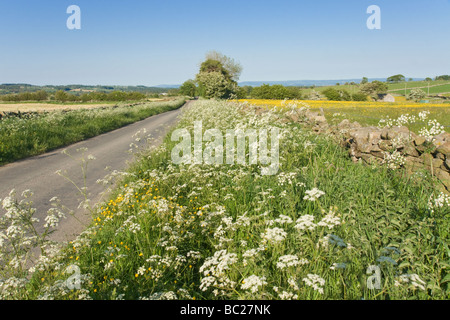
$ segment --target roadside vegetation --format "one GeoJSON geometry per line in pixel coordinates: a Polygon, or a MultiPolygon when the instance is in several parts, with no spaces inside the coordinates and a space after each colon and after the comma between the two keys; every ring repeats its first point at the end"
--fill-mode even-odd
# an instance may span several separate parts
{"type": "Polygon", "coordinates": [[[176,109],[184,105],[185,99],[176,99],[168,102],[146,102],[129,105],[123,104],[94,109],[54,111],[41,113],[19,113],[13,116],[4,117],[0,119],[0,165],[2,165],[31,156],[39,155],[48,151],[90,138],[160,113],[176,109]]]}
{"type": "MultiPolygon", "coordinates": [[[[436,191],[433,178],[425,172],[408,177],[403,170],[366,166],[352,163],[346,152],[328,137],[316,135],[295,123],[285,123],[275,110],[257,116],[249,104],[212,101],[198,101],[185,112],[177,128],[185,128],[192,134],[195,121],[202,121],[204,129],[259,129],[271,127],[280,127],[280,171],[275,176],[262,176],[260,165],[173,165],[170,153],[177,142],[172,142],[169,135],[161,147],[143,155],[129,172],[123,173],[118,187],[107,202],[94,209],[92,226],[62,251],[46,249],[42,258],[31,268],[24,266],[24,253],[16,254],[9,248],[21,238],[19,217],[29,217],[31,194],[25,193],[25,198],[16,200],[14,194],[2,201],[8,218],[2,220],[0,286],[1,297],[5,299],[285,299],[446,299],[450,298],[449,253],[449,229],[450,197],[436,191]],[[12,224],[18,232],[7,232],[12,224]]],[[[55,226],[59,219],[56,211],[52,213],[55,226]]]]}

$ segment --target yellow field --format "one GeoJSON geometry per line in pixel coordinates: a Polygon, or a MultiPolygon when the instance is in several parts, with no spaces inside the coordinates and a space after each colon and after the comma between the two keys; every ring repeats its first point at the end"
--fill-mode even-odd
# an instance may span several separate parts
{"type": "Polygon", "coordinates": [[[302,103],[306,103],[308,105],[312,108],[324,108],[348,107],[371,108],[383,108],[387,107],[392,108],[432,108],[436,107],[445,108],[450,108],[450,104],[413,103],[408,101],[402,102],[374,102],[344,101],[334,101],[312,100],[298,100],[300,101],[292,100],[275,100],[253,99],[243,99],[239,102],[247,102],[251,104],[263,106],[276,106],[281,107],[289,104],[298,103],[300,107],[302,103]]]}
{"type": "MultiPolygon", "coordinates": [[[[430,111],[429,119],[436,119],[440,124],[444,125],[446,131],[450,133],[450,104],[440,104],[401,102],[390,103],[386,102],[366,102],[344,101],[321,101],[301,100],[302,101],[284,100],[243,99],[238,101],[269,108],[276,107],[288,107],[296,102],[298,108],[308,106],[312,109],[316,109],[323,108],[327,120],[332,123],[337,123],[345,119],[352,121],[356,121],[363,125],[378,125],[380,120],[389,118],[394,119],[407,114],[416,116],[422,111],[430,111]]],[[[424,123],[416,123],[411,126],[411,130],[417,131],[424,126],[424,123]]]]}

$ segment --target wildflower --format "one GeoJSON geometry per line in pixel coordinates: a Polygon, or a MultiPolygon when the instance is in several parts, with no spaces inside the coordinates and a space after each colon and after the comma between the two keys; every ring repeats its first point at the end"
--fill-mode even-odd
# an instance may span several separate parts
{"type": "Polygon", "coordinates": [[[308,190],[304,193],[306,193],[306,196],[302,199],[307,200],[312,201],[312,202],[317,200],[318,199],[326,193],[316,188],[311,189],[313,190],[308,190]]]}
{"type": "Polygon", "coordinates": [[[298,230],[309,230],[311,231],[315,229],[317,225],[314,223],[315,217],[311,215],[304,215],[298,219],[294,228],[298,230]]]}
{"type": "Polygon", "coordinates": [[[331,207],[329,213],[316,225],[329,228],[330,230],[341,223],[340,218],[336,216],[336,212],[335,212],[337,208],[335,207],[331,207]]]}
{"type": "Polygon", "coordinates": [[[329,268],[332,270],[341,269],[345,269],[347,265],[345,264],[347,263],[333,263],[333,265],[329,268]]]}
{"type": "Polygon", "coordinates": [[[267,284],[266,279],[266,277],[259,277],[255,275],[253,275],[243,280],[242,283],[241,288],[245,290],[249,289],[252,293],[254,293],[258,292],[259,288],[267,284]]]}
{"type": "Polygon", "coordinates": [[[281,257],[280,257],[278,262],[277,263],[277,268],[282,269],[289,268],[287,267],[302,265],[309,263],[309,261],[308,260],[303,258],[301,259],[297,258],[299,257],[295,255],[286,255],[281,257]]]}
{"type": "Polygon", "coordinates": [[[308,274],[306,278],[303,279],[306,285],[311,287],[316,291],[322,294],[324,293],[324,291],[322,287],[320,287],[325,285],[325,280],[319,276],[315,274],[308,274]]]}
{"type": "Polygon", "coordinates": [[[289,217],[285,215],[280,215],[279,218],[274,220],[276,223],[283,224],[289,224],[293,222],[293,220],[289,217]]]}
{"type": "Polygon", "coordinates": [[[286,238],[287,234],[284,230],[285,229],[274,227],[276,228],[267,228],[265,232],[261,234],[261,237],[266,240],[273,243],[280,242],[284,240],[286,238]]]}
{"type": "Polygon", "coordinates": [[[436,197],[433,196],[435,195],[431,195],[428,202],[428,208],[433,214],[435,210],[435,209],[440,208],[446,207],[450,207],[450,196],[445,194],[442,192],[436,197]]]}

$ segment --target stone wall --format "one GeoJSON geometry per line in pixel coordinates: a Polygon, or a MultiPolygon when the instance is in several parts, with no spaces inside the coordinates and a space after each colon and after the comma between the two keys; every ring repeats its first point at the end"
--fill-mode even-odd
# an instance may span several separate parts
{"type": "MultiPolygon", "coordinates": [[[[390,159],[386,155],[401,155],[400,160],[400,166],[405,168],[410,174],[419,170],[426,170],[439,180],[443,191],[450,192],[450,133],[445,133],[435,136],[431,143],[422,137],[417,135],[406,127],[396,127],[381,129],[377,127],[363,127],[359,123],[344,120],[337,125],[330,125],[327,121],[322,110],[319,112],[312,112],[307,109],[295,109],[286,113],[284,121],[292,121],[307,125],[315,132],[334,136],[339,143],[348,150],[349,155],[354,162],[362,161],[368,164],[390,164],[390,159]]],[[[390,165],[394,166],[398,164],[394,160],[390,165]]]]}

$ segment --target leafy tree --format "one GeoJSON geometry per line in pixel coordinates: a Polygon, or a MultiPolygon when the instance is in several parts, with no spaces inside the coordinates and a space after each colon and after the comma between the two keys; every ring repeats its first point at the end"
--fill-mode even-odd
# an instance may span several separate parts
{"type": "Polygon", "coordinates": [[[378,99],[378,95],[381,94],[386,94],[388,90],[388,86],[387,84],[380,81],[374,81],[360,86],[360,90],[362,93],[375,99],[378,99]]]}
{"type": "Polygon", "coordinates": [[[400,74],[392,76],[388,78],[387,77],[387,82],[392,83],[396,83],[405,81],[405,76],[400,74]]]}
{"type": "Polygon", "coordinates": [[[363,77],[361,83],[361,84],[365,84],[369,82],[367,77],[363,77]]]}
{"type": "Polygon", "coordinates": [[[438,76],[434,79],[437,80],[446,80],[446,81],[450,80],[450,75],[440,75],[442,76],[438,76]]]}
{"type": "Polygon", "coordinates": [[[196,81],[198,84],[198,90],[201,96],[208,98],[226,99],[230,98],[236,94],[238,88],[237,81],[243,68],[232,59],[227,57],[222,54],[215,52],[211,52],[206,55],[206,60],[201,64],[199,73],[196,76],[196,81]]]}
{"type": "Polygon", "coordinates": [[[187,80],[187,81],[183,83],[179,90],[181,95],[192,97],[195,97],[197,93],[197,87],[194,81],[195,80],[187,80]]]}
{"type": "Polygon", "coordinates": [[[413,88],[407,96],[408,101],[409,100],[412,100],[419,101],[426,97],[426,93],[422,90],[418,88],[413,88]]]}
{"type": "Polygon", "coordinates": [[[432,78],[428,77],[425,79],[425,81],[430,82],[432,81],[432,78]]]}
{"type": "Polygon", "coordinates": [[[365,94],[361,92],[357,92],[352,95],[352,100],[355,101],[366,101],[368,100],[368,96],[365,94]]]}
{"type": "Polygon", "coordinates": [[[237,84],[231,81],[225,77],[223,73],[219,72],[201,72],[195,77],[199,85],[199,89],[200,95],[206,98],[227,99],[231,97],[233,93],[237,92],[237,84]]]}
{"type": "Polygon", "coordinates": [[[282,85],[273,85],[263,84],[262,86],[254,88],[251,95],[253,98],[260,99],[275,99],[279,100],[284,99],[302,99],[301,89],[294,87],[286,87],[282,85]]]}
{"type": "Polygon", "coordinates": [[[222,54],[222,53],[214,51],[211,51],[206,54],[206,59],[208,60],[212,60],[220,62],[228,74],[231,79],[235,81],[238,81],[242,72],[243,68],[241,64],[237,62],[233,59],[222,54]]]}
{"type": "Polygon", "coordinates": [[[326,97],[328,100],[335,101],[351,101],[351,97],[348,91],[341,89],[329,88],[321,92],[326,96],[326,97]]]}
{"type": "Polygon", "coordinates": [[[55,93],[55,99],[58,101],[65,102],[69,100],[69,94],[67,92],[60,90],[55,93]]]}

